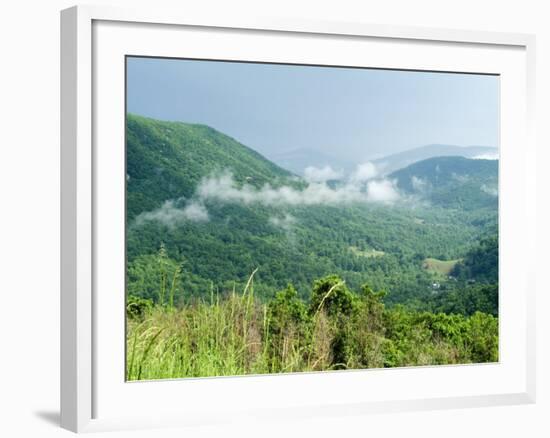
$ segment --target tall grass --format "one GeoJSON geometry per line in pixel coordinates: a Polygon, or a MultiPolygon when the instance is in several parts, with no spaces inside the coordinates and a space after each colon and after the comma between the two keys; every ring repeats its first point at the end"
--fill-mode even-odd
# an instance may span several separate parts
{"type": "Polygon", "coordinates": [[[322,290],[317,301],[313,300],[310,306],[298,299],[291,288],[281,292],[273,301],[265,303],[254,297],[254,272],[250,277],[242,293],[232,292],[222,297],[211,292],[209,301],[197,301],[175,309],[171,299],[167,305],[147,306],[142,313],[131,313],[127,320],[127,379],[132,380],[236,375],[420,365],[490,362],[498,360],[498,320],[490,315],[478,313],[470,317],[455,315],[411,312],[399,307],[389,310],[384,308],[380,297],[367,288],[362,295],[342,295],[348,292],[341,280],[335,280],[322,290]],[[344,299],[352,299],[352,307],[344,305],[344,299]]]}

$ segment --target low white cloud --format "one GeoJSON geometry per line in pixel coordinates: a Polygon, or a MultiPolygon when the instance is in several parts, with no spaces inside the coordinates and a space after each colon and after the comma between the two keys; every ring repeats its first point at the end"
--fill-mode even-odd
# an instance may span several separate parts
{"type": "MultiPolygon", "coordinates": [[[[355,203],[371,203],[375,202],[390,203],[398,200],[400,196],[396,187],[395,182],[384,179],[372,179],[375,174],[373,167],[361,165],[355,173],[358,179],[350,178],[345,182],[332,188],[324,181],[309,181],[305,187],[300,189],[287,185],[276,187],[266,184],[258,188],[246,182],[242,184],[236,181],[231,171],[225,171],[203,178],[199,183],[191,201],[186,202],[182,199],[166,201],[161,207],[153,211],[142,213],[135,219],[138,226],[147,221],[155,220],[172,227],[186,221],[200,222],[209,221],[209,215],[205,203],[215,201],[223,203],[239,203],[247,205],[257,204],[273,207],[324,205],[333,206],[355,203]]],[[[285,216],[273,217],[269,220],[272,225],[279,227],[288,231],[295,223],[295,218],[287,214],[285,216]]],[[[322,170],[325,177],[330,174],[329,170],[322,170]]]]}
{"type": "Polygon", "coordinates": [[[350,178],[352,182],[361,183],[376,178],[379,174],[377,167],[371,162],[366,162],[357,166],[356,170],[352,174],[350,178]]]}
{"type": "Polygon", "coordinates": [[[270,224],[287,232],[290,232],[295,224],[297,222],[295,217],[289,214],[286,214],[282,217],[278,217],[274,216],[269,218],[269,222],[270,224]]]}
{"type": "Polygon", "coordinates": [[[368,182],[367,187],[368,200],[372,202],[382,202],[386,203],[398,201],[399,195],[394,182],[386,179],[382,180],[373,180],[368,182]]]}
{"type": "Polygon", "coordinates": [[[288,186],[274,187],[268,184],[258,188],[248,184],[239,185],[235,180],[230,172],[223,172],[222,174],[209,177],[202,180],[197,188],[196,195],[201,201],[212,200],[231,203],[256,204],[271,206],[338,205],[359,202],[385,202],[397,200],[399,196],[394,183],[387,180],[371,180],[367,185],[366,190],[360,185],[352,181],[333,188],[323,182],[309,183],[303,190],[288,186]]]}
{"type": "Polygon", "coordinates": [[[325,183],[310,183],[302,190],[289,186],[274,187],[267,183],[259,189],[246,183],[241,186],[237,183],[230,172],[223,173],[205,178],[200,182],[196,192],[198,198],[204,200],[215,200],[223,202],[250,204],[260,204],[268,206],[301,205],[308,205],[325,204],[330,205],[363,201],[367,198],[358,186],[348,184],[335,188],[331,188],[325,183]]]}
{"type": "Polygon", "coordinates": [[[319,168],[312,166],[306,167],[304,170],[304,177],[306,181],[313,182],[325,182],[331,180],[336,180],[342,178],[343,174],[341,171],[338,171],[327,165],[321,168],[319,168]]]}
{"type": "Polygon", "coordinates": [[[136,224],[140,225],[148,221],[158,221],[170,227],[173,227],[185,221],[200,222],[209,221],[209,216],[206,207],[201,203],[194,201],[189,202],[185,206],[181,207],[177,206],[182,200],[168,200],[158,209],[140,214],[136,218],[136,224]]]}
{"type": "Polygon", "coordinates": [[[453,172],[451,175],[451,178],[461,183],[464,183],[470,180],[470,176],[466,174],[458,174],[453,172]]]}
{"type": "Polygon", "coordinates": [[[182,212],[186,219],[199,222],[204,221],[208,221],[209,217],[208,212],[205,206],[201,203],[191,202],[190,204],[186,205],[182,212]]]}
{"type": "Polygon", "coordinates": [[[483,184],[480,188],[482,192],[483,192],[491,196],[497,197],[498,195],[498,188],[495,186],[489,186],[485,184],[483,184]]]}
{"type": "Polygon", "coordinates": [[[411,184],[413,189],[418,192],[422,192],[426,190],[428,183],[427,181],[419,177],[413,175],[411,178],[411,184]]]}

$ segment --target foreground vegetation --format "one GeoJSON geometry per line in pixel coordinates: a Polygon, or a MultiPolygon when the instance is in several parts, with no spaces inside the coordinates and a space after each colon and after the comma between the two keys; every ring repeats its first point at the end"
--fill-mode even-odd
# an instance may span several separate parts
{"type": "Polygon", "coordinates": [[[498,362],[498,319],[490,314],[478,312],[468,315],[411,311],[401,306],[386,308],[383,303],[384,292],[376,292],[366,285],[354,293],[338,276],[330,275],[314,282],[309,301],[301,300],[292,285],[281,291],[271,301],[259,300],[254,296],[253,273],[243,291],[234,291],[223,297],[211,293],[209,301],[199,300],[175,308],[169,280],[162,285],[157,302],[132,296],[127,300],[127,380],[216,376],[408,366],[498,362]]]}

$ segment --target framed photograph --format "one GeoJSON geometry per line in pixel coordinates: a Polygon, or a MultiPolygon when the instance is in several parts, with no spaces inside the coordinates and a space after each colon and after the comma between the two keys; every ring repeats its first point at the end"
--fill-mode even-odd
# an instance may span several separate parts
{"type": "Polygon", "coordinates": [[[67,430],[84,431],[221,423],[249,418],[300,417],[527,403],[534,402],[534,275],[530,259],[536,239],[534,142],[532,137],[534,37],[525,35],[290,20],[197,17],[170,13],[76,6],[61,12],[62,160],[61,423],[67,430]]]}

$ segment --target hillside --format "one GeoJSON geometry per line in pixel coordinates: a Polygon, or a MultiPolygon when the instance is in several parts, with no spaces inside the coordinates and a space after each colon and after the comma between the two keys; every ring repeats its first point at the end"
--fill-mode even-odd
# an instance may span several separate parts
{"type": "Polygon", "coordinates": [[[431,310],[436,312],[457,313],[471,315],[478,311],[498,316],[499,301],[498,290],[498,236],[493,234],[480,240],[478,244],[474,245],[464,258],[456,264],[450,273],[452,279],[450,283],[444,284],[438,295],[434,297],[431,310]]]}
{"type": "Polygon", "coordinates": [[[457,264],[452,271],[452,275],[463,281],[473,281],[483,283],[498,283],[498,237],[494,235],[483,239],[474,247],[469,251],[463,261],[457,264]]]}
{"type": "Polygon", "coordinates": [[[397,180],[398,187],[404,192],[418,196],[446,208],[459,208],[470,211],[485,208],[497,209],[498,203],[498,160],[469,159],[461,157],[435,157],[415,163],[405,168],[393,172],[389,177],[397,180]]]}
{"type": "MultiPolygon", "coordinates": [[[[257,269],[254,279],[254,291],[261,298],[269,299],[291,282],[301,298],[307,298],[313,281],[328,274],[340,275],[349,287],[358,290],[365,282],[376,289],[388,291],[386,301],[389,305],[400,303],[416,308],[429,308],[434,274],[423,268],[424,260],[431,258],[443,261],[462,259],[489,227],[496,227],[497,216],[495,208],[475,209],[464,208],[464,203],[453,203],[451,208],[443,202],[435,202],[428,208],[422,203],[395,202],[390,204],[360,202],[341,204],[315,203],[299,193],[308,185],[288,171],[274,164],[250,148],[207,126],[160,121],[129,115],[127,130],[127,222],[128,292],[133,295],[156,300],[159,283],[173,282],[176,303],[207,297],[213,294],[227,295],[235,288],[242,290],[252,272],[257,269]],[[282,196],[293,202],[283,202],[282,196]]],[[[449,190],[450,186],[435,175],[433,162],[419,163],[391,176],[402,182],[399,188],[405,200],[411,193],[406,181],[417,174],[431,183],[449,190]]],[[[440,164],[440,171],[449,176],[460,167],[440,164]]]]}
{"type": "Polygon", "coordinates": [[[165,200],[191,197],[197,184],[202,177],[223,167],[232,169],[236,180],[242,182],[246,180],[253,185],[260,186],[267,182],[275,183],[280,179],[291,177],[291,173],[279,167],[255,151],[241,144],[232,138],[204,125],[160,121],[130,114],[127,117],[127,216],[130,221],[139,213],[160,207],[165,200]]]}
{"type": "Polygon", "coordinates": [[[472,146],[464,147],[452,145],[436,144],[432,144],[412,149],[374,160],[373,163],[385,173],[388,174],[417,162],[437,157],[444,157],[451,156],[469,158],[487,157],[493,159],[498,158],[498,149],[492,147],[480,146],[472,146]]]}

